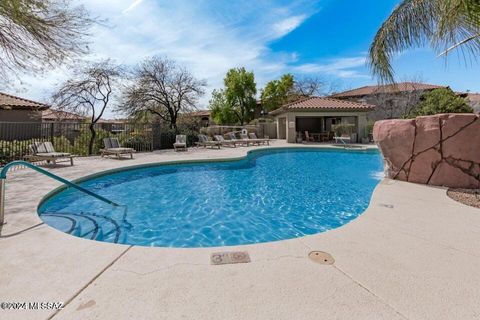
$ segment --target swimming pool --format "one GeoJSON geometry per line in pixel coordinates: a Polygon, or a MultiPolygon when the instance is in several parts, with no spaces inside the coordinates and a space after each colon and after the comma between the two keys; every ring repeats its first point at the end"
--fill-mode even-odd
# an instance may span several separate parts
{"type": "Polygon", "coordinates": [[[252,150],[244,159],[231,161],[165,164],[128,169],[99,176],[82,182],[82,186],[125,206],[115,208],[71,188],[66,188],[45,199],[38,208],[41,219],[54,228],[84,238],[133,245],[171,247],[204,247],[249,244],[287,239],[314,234],[341,226],[360,215],[368,206],[373,190],[382,177],[383,167],[380,154],[374,151],[353,151],[304,148],[252,150]]]}

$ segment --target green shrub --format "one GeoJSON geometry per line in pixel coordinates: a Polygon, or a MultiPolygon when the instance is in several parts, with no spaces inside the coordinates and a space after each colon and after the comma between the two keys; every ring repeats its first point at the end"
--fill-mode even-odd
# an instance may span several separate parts
{"type": "Polygon", "coordinates": [[[55,149],[55,151],[60,152],[73,153],[74,149],[71,143],[66,137],[62,136],[58,137],[54,137],[52,142],[55,149]]]}
{"type": "MultiPolygon", "coordinates": [[[[73,153],[77,155],[88,155],[88,148],[91,136],[91,131],[87,128],[85,128],[80,131],[79,135],[75,138],[73,146],[73,153]]],[[[104,147],[103,144],[103,139],[111,136],[110,132],[100,129],[96,129],[96,135],[93,147],[93,154],[98,154],[100,150],[104,147]]]]}
{"type": "Polygon", "coordinates": [[[447,88],[442,88],[433,90],[422,95],[420,104],[406,117],[409,118],[413,118],[417,116],[421,116],[438,114],[443,113],[472,113],[473,109],[468,105],[467,100],[463,98],[454,93],[451,89],[447,88]]]}

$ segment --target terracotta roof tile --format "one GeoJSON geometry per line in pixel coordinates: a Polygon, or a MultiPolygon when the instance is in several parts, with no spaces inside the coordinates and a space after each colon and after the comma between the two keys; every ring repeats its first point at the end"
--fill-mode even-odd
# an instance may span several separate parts
{"type": "Polygon", "coordinates": [[[367,111],[371,110],[375,108],[373,105],[354,102],[324,97],[309,97],[285,105],[281,108],[275,110],[269,113],[275,115],[284,112],[288,110],[314,110],[337,111],[342,111],[361,110],[367,111]]]}
{"type": "Polygon", "coordinates": [[[42,119],[45,120],[77,120],[82,121],[86,119],[84,116],[69,112],[58,110],[51,109],[47,109],[42,111],[42,119]]]}
{"type": "Polygon", "coordinates": [[[0,92],[0,109],[31,109],[42,110],[47,109],[51,106],[41,103],[26,99],[11,95],[0,92]]]}
{"type": "Polygon", "coordinates": [[[362,96],[378,93],[385,92],[389,92],[389,93],[410,91],[423,90],[431,90],[441,88],[447,88],[447,86],[441,86],[422,83],[407,82],[404,82],[393,85],[380,85],[366,86],[346,91],[332,95],[330,96],[333,98],[349,97],[362,96]]]}

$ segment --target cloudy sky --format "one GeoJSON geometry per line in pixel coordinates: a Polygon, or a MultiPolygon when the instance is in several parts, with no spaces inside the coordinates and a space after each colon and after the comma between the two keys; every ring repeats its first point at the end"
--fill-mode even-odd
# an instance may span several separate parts
{"type": "MultiPolygon", "coordinates": [[[[395,0],[371,0],[353,1],[349,0],[269,1],[177,0],[173,1],[153,0],[75,0],[84,5],[93,14],[108,21],[104,25],[95,27],[92,31],[91,53],[87,59],[114,58],[118,63],[133,65],[148,56],[163,55],[187,67],[199,78],[207,80],[208,88],[200,107],[206,108],[211,90],[222,86],[223,77],[229,68],[242,66],[254,71],[258,87],[262,87],[266,82],[288,72],[300,76],[313,76],[327,79],[337,89],[346,89],[374,83],[365,62],[366,52],[377,29],[399,1],[395,0]]],[[[402,53],[394,62],[398,79],[419,78],[426,82],[451,86],[455,90],[465,90],[480,91],[478,76],[480,72],[480,64],[466,65],[454,55],[447,61],[435,57],[434,53],[426,47],[402,53]]],[[[23,84],[10,90],[25,97],[42,101],[47,101],[55,84],[66,77],[67,71],[58,69],[36,78],[26,76],[22,78],[23,84]]]]}

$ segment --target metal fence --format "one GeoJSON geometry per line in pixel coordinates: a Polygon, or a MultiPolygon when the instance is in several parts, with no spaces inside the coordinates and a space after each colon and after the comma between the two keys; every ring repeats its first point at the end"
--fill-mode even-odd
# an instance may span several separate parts
{"type": "MultiPolygon", "coordinates": [[[[38,123],[12,122],[0,122],[0,166],[15,160],[21,160],[31,153],[30,146],[36,142],[51,141],[56,152],[67,152],[77,156],[89,156],[89,144],[92,136],[89,123],[79,122],[60,122],[38,123]]],[[[159,124],[123,123],[100,123],[94,125],[96,135],[94,140],[92,154],[97,156],[103,147],[103,139],[109,137],[117,137],[123,147],[130,147],[140,152],[174,148],[173,147],[177,133],[159,124]]],[[[257,125],[237,126],[213,126],[200,129],[184,128],[178,132],[187,136],[187,145],[193,145],[198,140],[197,135],[199,130],[210,135],[219,134],[246,129],[251,132],[256,132],[259,137],[269,136],[271,138],[276,138],[276,123],[262,123],[257,125]]]]}
{"type": "MultiPolygon", "coordinates": [[[[40,123],[26,123],[0,122],[0,165],[16,160],[24,159],[30,152],[30,146],[35,142],[51,141],[56,152],[66,152],[80,156],[84,156],[89,155],[89,146],[92,135],[90,128],[90,124],[86,123],[64,122],[40,123]]],[[[153,150],[153,130],[152,125],[146,124],[119,124],[103,123],[94,125],[94,129],[96,134],[93,144],[92,154],[98,154],[103,147],[103,139],[107,137],[117,137],[122,146],[133,148],[138,151],[149,151],[153,150]]]]}

